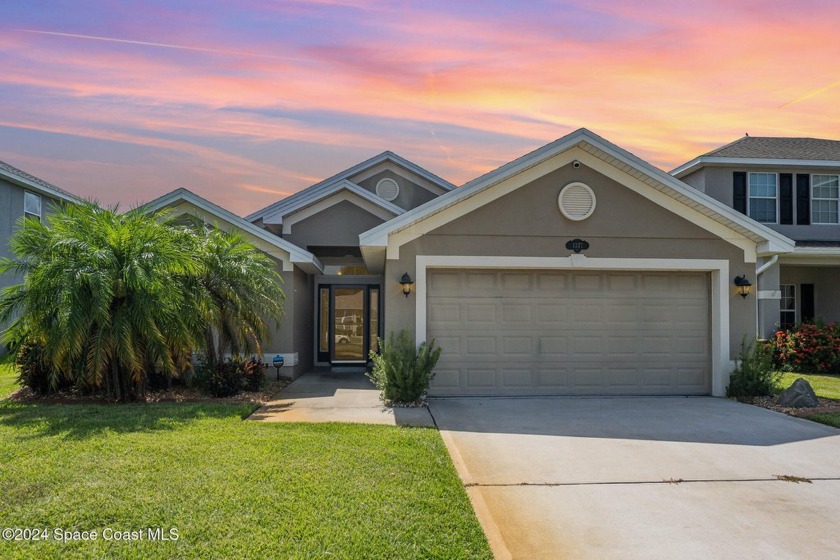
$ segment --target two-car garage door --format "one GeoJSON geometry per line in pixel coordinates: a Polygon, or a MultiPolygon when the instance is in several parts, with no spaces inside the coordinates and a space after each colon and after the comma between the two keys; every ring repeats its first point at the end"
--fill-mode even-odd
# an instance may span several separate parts
{"type": "Polygon", "coordinates": [[[653,395],[709,394],[710,390],[709,340],[710,290],[708,273],[688,272],[632,272],[429,269],[428,274],[427,318],[428,334],[443,348],[430,395],[537,395],[542,394],[653,395]]]}

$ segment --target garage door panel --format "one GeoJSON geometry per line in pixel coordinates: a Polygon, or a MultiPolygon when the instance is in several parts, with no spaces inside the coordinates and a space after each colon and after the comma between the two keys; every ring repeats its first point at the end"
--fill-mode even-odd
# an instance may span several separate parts
{"type": "Polygon", "coordinates": [[[436,339],[443,351],[430,394],[526,395],[531,394],[708,394],[710,388],[709,355],[709,275],[705,273],[565,272],[541,271],[433,271],[429,273],[428,336],[436,339]]]}
{"type": "Polygon", "coordinates": [[[506,368],[502,370],[502,382],[504,387],[525,388],[532,386],[534,382],[531,369],[513,368],[506,368]]]}
{"type": "Polygon", "coordinates": [[[533,319],[532,306],[529,304],[504,304],[501,306],[502,310],[501,316],[503,322],[507,324],[513,324],[517,323],[529,326],[532,324],[533,319]]]}
{"type": "Polygon", "coordinates": [[[476,337],[465,337],[466,347],[466,352],[463,354],[467,357],[485,357],[491,360],[496,354],[496,337],[476,337]]]}

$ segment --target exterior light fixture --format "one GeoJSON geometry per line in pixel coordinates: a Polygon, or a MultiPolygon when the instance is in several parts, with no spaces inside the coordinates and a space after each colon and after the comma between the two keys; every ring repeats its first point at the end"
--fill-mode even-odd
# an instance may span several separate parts
{"type": "Polygon", "coordinates": [[[738,292],[744,299],[750,294],[752,285],[745,275],[735,276],[734,283],[738,292]]]}
{"type": "Polygon", "coordinates": [[[413,285],[415,284],[407,272],[402,275],[400,282],[402,289],[403,293],[407,298],[411,292],[413,285]]]}

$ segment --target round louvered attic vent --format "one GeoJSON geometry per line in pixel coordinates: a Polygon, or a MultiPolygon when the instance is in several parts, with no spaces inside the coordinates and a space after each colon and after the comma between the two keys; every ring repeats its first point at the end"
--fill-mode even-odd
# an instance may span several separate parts
{"type": "Polygon", "coordinates": [[[399,186],[396,181],[390,178],[382,178],[377,184],[375,189],[377,195],[387,201],[393,201],[399,194],[399,186]]]}
{"type": "Polygon", "coordinates": [[[575,182],[567,185],[561,190],[558,199],[559,208],[563,216],[571,220],[579,221],[587,218],[594,212],[596,201],[594,193],[590,187],[582,183],[575,182]]]}

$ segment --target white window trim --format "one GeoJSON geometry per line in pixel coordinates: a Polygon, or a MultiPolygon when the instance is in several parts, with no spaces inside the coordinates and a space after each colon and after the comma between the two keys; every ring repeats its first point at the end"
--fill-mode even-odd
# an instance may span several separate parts
{"type": "Polygon", "coordinates": [[[838,183],[840,183],[840,175],[832,173],[814,173],[809,175],[810,187],[809,185],[810,208],[810,224],[820,226],[835,226],[840,224],[840,192],[838,198],[818,198],[814,196],[814,176],[831,176],[838,177],[838,183]],[[838,222],[814,222],[814,200],[825,201],[835,201],[838,205],[838,222]]]}
{"type": "Polygon", "coordinates": [[[779,202],[780,198],[779,193],[779,174],[774,172],[756,171],[747,171],[747,216],[759,223],[764,224],[779,224],[779,202]],[[775,197],[772,197],[775,201],[775,221],[760,221],[750,215],[750,202],[752,198],[767,200],[771,199],[771,197],[754,197],[751,194],[751,178],[752,174],[775,175],[775,185],[776,193],[775,197]]]}
{"type": "Polygon", "coordinates": [[[703,271],[711,272],[711,369],[712,373],[711,388],[712,396],[725,396],[726,390],[734,363],[730,361],[729,310],[730,300],[738,296],[730,287],[729,261],[706,259],[647,259],[625,258],[589,258],[582,254],[565,257],[467,256],[430,255],[416,256],[415,302],[415,336],[417,345],[425,341],[427,333],[427,269],[440,268],[576,270],[703,271]]]}
{"type": "Polygon", "coordinates": [[[794,317],[794,325],[799,321],[799,312],[798,299],[799,301],[797,286],[796,284],[781,284],[779,285],[781,296],[780,300],[779,321],[781,326],[781,313],[793,311],[794,317]],[[785,287],[793,287],[793,309],[782,309],[782,303],[785,298],[785,287]]]}

